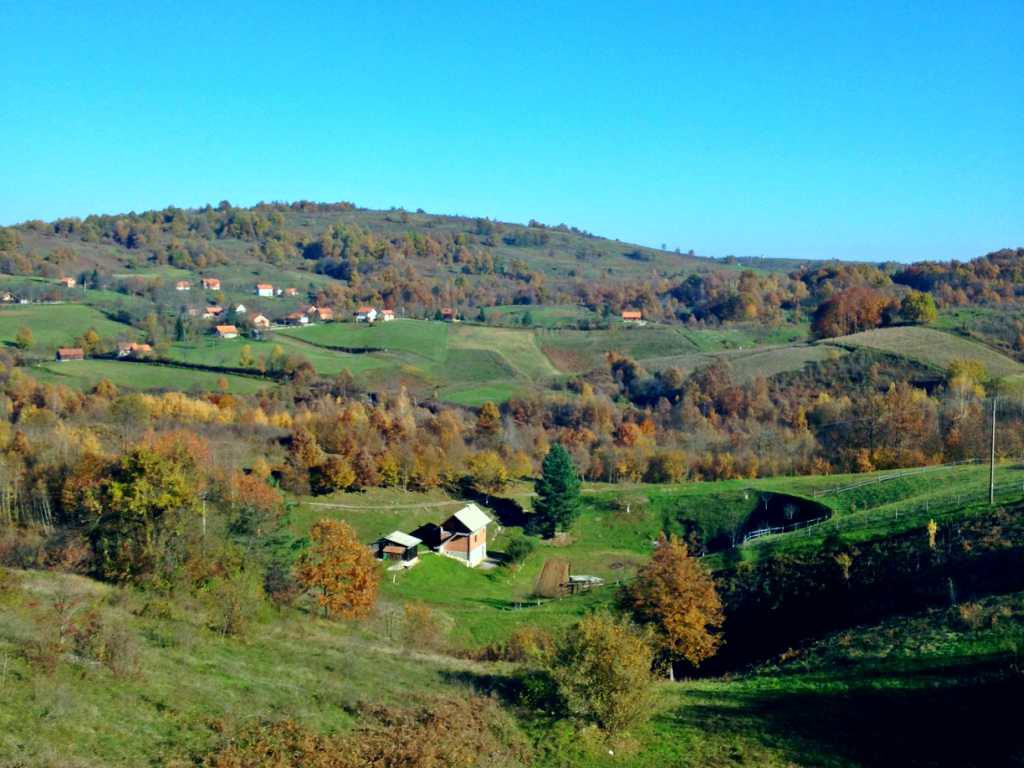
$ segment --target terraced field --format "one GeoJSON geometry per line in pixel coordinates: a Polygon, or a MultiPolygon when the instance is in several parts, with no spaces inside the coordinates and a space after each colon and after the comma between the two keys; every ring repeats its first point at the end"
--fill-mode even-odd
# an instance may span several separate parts
{"type": "Polygon", "coordinates": [[[945,372],[951,362],[958,359],[971,359],[981,361],[993,377],[999,378],[1024,373],[1024,365],[978,342],[926,327],[911,326],[881,328],[832,339],[824,343],[846,347],[864,347],[906,357],[945,372]]]}

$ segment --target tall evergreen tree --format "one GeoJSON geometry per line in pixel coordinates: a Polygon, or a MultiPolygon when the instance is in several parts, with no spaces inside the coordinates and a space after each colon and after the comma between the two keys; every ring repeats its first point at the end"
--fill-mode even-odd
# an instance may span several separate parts
{"type": "Polygon", "coordinates": [[[543,462],[542,475],[535,483],[536,499],[534,505],[536,528],[543,536],[551,537],[559,530],[567,530],[578,516],[580,503],[580,480],[569,453],[559,444],[555,444],[549,451],[543,462]]]}

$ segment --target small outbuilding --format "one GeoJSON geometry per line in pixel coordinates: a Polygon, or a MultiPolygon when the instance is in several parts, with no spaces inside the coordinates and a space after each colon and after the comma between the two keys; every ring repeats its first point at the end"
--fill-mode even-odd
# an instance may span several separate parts
{"type": "Polygon", "coordinates": [[[67,361],[84,360],[85,358],[84,350],[81,348],[58,348],[56,355],[56,361],[67,361]]]}
{"type": "Polygon", "coordinates": [[[391,561],[404,567],[410,567],[418,561],[418,547],[422,542],[419,538],[397,530],[381,538],[376,542],[377,556],[378,560],[391,561]]]}

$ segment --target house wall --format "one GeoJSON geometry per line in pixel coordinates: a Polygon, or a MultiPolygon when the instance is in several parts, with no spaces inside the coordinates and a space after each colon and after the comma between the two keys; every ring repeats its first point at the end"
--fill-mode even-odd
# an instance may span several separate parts
{"type": "Polygon", "coordinates": [[[468,536],[457,536],[444,543],[441,548],[442,553],[466,562],[472,568],[487,558],[486,541],[486,530],[482,529],[468,536]]]}

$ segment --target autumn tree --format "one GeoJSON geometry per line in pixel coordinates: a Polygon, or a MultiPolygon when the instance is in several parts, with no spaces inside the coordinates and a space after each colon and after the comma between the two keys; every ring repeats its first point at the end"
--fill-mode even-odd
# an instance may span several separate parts
{"type": "Polygon", "coordinates": [[[17,331],[14,342],[19,349],[26,350],[31,348],[34,343],[34,338],[31,329],[27,326],[21,326],[17,331]]]}
{"type": "Polygon", "coordinates": [[[874,288],[867,286],[856,286],[835,294],[821,303],[815,312],[812,323],[812,330],[818,338],[838,337],[882,326],[896,306],[895,300],[890,296],[874,288]]]}
{"type": "Polygon", "coordinates": [[[502,459],[495,451],[485,450],[472,455],[467,462],[467,478],[474,487],[487,494],[494,494],[500,492],[509,482],[509,473],[502,459]]]}
{"type": "Polygon", "coordinates": [[[255,359],[250,345],[246,344],[241,349],[239,355],[239,363],[240,367],[247,368],[253,367],[255,364],[255,359]]]}
{"type": "Polygon", "coordinates": [[[671,677],[673,662],[681,659],[695,666],[716,653],[722,642],[720,631],[724,620],[722,605],[713,580],[697,559],[690,556],[686,545],[673,535],[667,538],[662,534],[652,557],[640,570],[628,594],[628,600],[638,620],[655,628],[659,653],[667,663],[671,677]]]}
{"type": "Polygon", "coordinates": [[[330,455],[322,464],[315,468],[311,474],[313,489],[316,493],[329,493],[346,490],[356,482],[356,474],[351,464],[345,457],[337,455],[330,455]]]}
{"type": "Polygon", "coordinates": [[[905,321],[917,324],[931,324],[937,319],[937,309],[933,296],[929,293],[912,290],[901,300],[900,314],[905,321]]]}
{"type": "Polygon", "coordinates": [[[367,616],[375,602],[379,578],[378,570],[371,552],[358,538],[351,526],[342,521],[323,519],[314,525],[310,534],[313,544],[299,559],[296,575],[301,585],[308,591],[314,593],[317,604],[327,617],[360,618],[367,616]]]}
{"type": "Polygon", "coordinates": [[[578,516],[580,505],[580,480],[571,457],[562,445],[556,443],[548,452],[542,464],[542,475],[535,483],[536,497],[533,506],[535,518],[535,526],[545,537],[553,537],[557,531],[568,529],[578,516]]]}
{"type": "Polygon", "coordinates": [[[492,437],[497,434],[501,426],[501,417],[500,412],[496,405],[491,401],[487,401],[481,407],[477,417],[476,430],[478,435],[485,438],[492,437]]]}
{"type": "Polygon", "coordinates": [[[99,571],[105,578],[116,581],[139,581],[154,575],[166,562],[166,556],[187,524],[198,517],[197,468],[186,457],[170,455],[148,447],[136,447],[109,465],[88,456],[76,474],[69,478],[65,487],[64,497],[88,529],[98,558],[99,571]]]}
{"type": "Polygon", "coordinates": [[[604,612],[586,616],[559,638],[549,667],[550,673],[569,712],[580,719],[613,733],[626,730],[648,718],[652,709],[652,651],[646,637],[629,622],[617,620],[604,612]]]}

